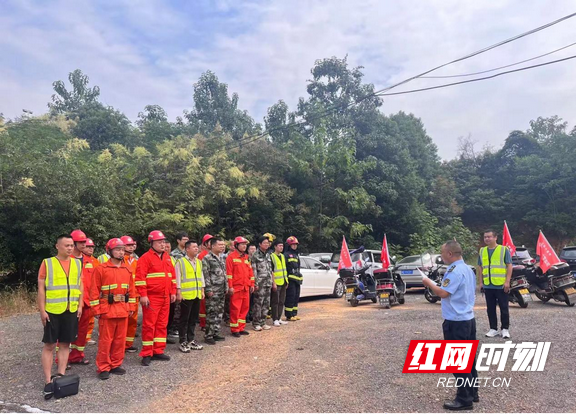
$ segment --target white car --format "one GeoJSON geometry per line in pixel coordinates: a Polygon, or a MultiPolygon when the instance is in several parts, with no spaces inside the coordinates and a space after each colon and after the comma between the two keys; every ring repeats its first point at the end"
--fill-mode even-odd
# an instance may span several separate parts
{"type": "Polygon", "coordinates": [[[302,297],[324,295],[331,295],[340,299],[344,294],[345,287],[343,282],[339,277],[335,269],[331,269],[329,265],[324,264],[314,258],[306,256],[300,256],[301,270],[303,278],[303,282],[300,295],[302,297]]]}

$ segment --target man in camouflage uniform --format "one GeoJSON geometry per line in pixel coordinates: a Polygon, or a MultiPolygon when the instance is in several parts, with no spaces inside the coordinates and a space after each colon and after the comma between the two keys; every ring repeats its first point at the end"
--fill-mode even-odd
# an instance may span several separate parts
{"type": "Polygon", "coordinates": [[[258,248],[252,257],[252,266],[255,279],[254,300],[253,307],[252,320],[253,326],[255,331],[269,330],[271,327],[266,324],[266,319],[270,304],[271,291],[274,281],[270,256],[268,250],[270,247],[270,242],[268,237],[263,236],[258,239],[258,248]]]}
{"type": "Polygon", "coordinates": [[[226,339],[219,334],[224,311],[225,299],[228,289],[228,283],[226,273],[226,267],[224,261],[219,257],[223,253],[225,248],[225,242],[216,237],[212,239],[211,251],[202,259],[202,268],[205,281],[206,307],[206,318],[205,343],[213,345],[218,341],[223,341],[226,339]]]}

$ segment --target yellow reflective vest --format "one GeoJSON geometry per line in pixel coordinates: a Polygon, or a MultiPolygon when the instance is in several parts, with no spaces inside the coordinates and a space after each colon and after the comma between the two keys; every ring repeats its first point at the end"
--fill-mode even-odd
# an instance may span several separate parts
{"type": "Polygon", "coordinates": [[[284,254],[276,255],[277,254],[272,252],[271,257],[274,264],[274,279],[277,286],[282,286],[286,283],[288,283],[288,277],[286,263],[284,254]]]}
{"type": "Polygon", "coordinates": [[[488,254],[488,247],[484,247],[480,250],[480,254],[482,266],[483,281],[484,285],[502,286],[505,283],[507,271],[505,261],[506,247],[501,245],[497,245],[490,258],[488,254]]]}
{"type": "Polygon", "coordinates": [[[198,298],[202,299],[202,262],[195,257],[196,271],[194,269],[189,259],[185,257],[176,260],[176,265],[179,269],[180,277],[180,289],[183,299],[190,300],[198,298]]]}
{"type": "Polygon", "coordinates": [[[80,286],[82,270],[82,265],[79,259],[72,258],[68,276],[65,272],[57,257],[52,257],[45,260],[46,274],[45,284],[46,290],[46,300],[45,311],[54,314],[62,314],[68,309],[72,312],[77,312],[80,294],[80,286]]]}
{"type": "Polygon", "coordinates": [[[98,257],[98,262],[102,264],[102,263],[106,263],[110,258],[110,256],[106,253],[104,253],[98,257]]]}

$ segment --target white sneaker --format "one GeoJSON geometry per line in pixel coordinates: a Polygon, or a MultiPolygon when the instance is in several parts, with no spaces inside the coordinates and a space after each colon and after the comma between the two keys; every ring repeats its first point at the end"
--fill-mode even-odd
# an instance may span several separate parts
{"type": "Polygon", "coordinates": [[[279,323],[282,325],[287,325],[288,323],[288,322],[283,320],[279,320],[279,323]]]}
{"type": "Polygon", "coordinates": [[[498,336],[500,334],[499,331],[498,331],[494,329],[490,329],[484,336],[492,338],[498,336]]]}
{"type": "Polygon", "coordinates": [[[258,325],[259,326],[255,326],[253,327],[254,331],[262,331],[263,328],[262,327],[258,325]]]}
{"type": "Polygon", "coordinates": [[[279,320],[275,320],[273,323],[274,326],[280,326],[280,322],[279,320]]]}
{"type": "Polygon", "coordinates": [[[510,333],[508,329],[502,329],[502,338],[511,338],[510,333]]]}
{"type": "Polygon", "coordinates": [[[263,330],[270,330],[271,328],[272,327],[268,325],[264,325],[260,328],[263,330]]]}

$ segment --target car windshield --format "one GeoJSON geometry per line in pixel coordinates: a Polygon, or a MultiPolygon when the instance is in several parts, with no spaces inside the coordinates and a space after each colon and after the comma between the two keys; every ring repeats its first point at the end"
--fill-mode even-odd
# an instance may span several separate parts
{"type": "Polygon", "coordinates": [[[531,258],[530,254],[529,254],[528,250],[517,250],[514,256],[521,259],[527,259],[531,258]]]}
{"type": "Polygon", "coordinates": [[[576,249],[565,249],[567,250],[562,250],[564,251],[560,254],[565,258],[569,258],[572,259],[576,258],[576,249]]]}
{"type": "Polygon", "coordinates": [[[420,255],[414,256],[409,256],[403,259],[398,263],[399,265],[410,264],[422,264],[431,263],[432,258],[431,257],[428,253],[421,256],[420,255]]]}

